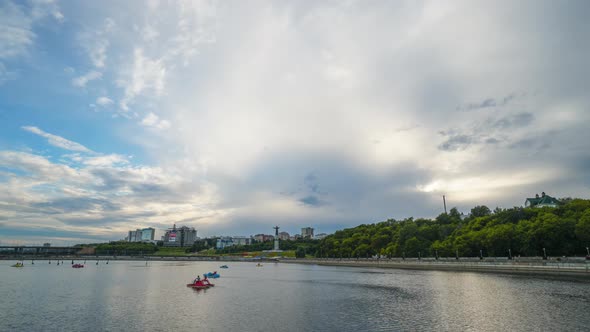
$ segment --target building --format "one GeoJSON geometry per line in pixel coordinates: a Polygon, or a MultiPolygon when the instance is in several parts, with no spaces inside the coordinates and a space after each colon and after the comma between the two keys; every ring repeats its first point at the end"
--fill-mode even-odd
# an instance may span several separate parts
{"type": "Polygon", "coordinates": [[[250,237],[242,236],[235,236],[231,238],[233,239],[232,240],[234,244],[235,245],[250,245],[251,243],[252,242],[250,237]]]}
{"type": "Polygon", "coordinates": [[[155,234],[155,229],[150,227],[151,228],[137,229],[134,231],[129,231],[126,240],[129,242],[149,242],[154,240],[155,234]]]}
{"type": "Polygon", "coordinates": [[[313,238],[314,236],[314,228],[310,227],[306,227],[301,229],[301,234],[302,238],[307,239],[313,238]]]}
{"type": "Polygon", "coordinates": [[[142,230],[138,229],[134,231],[129,231],[128,234],[127,241],[130,242],[140,242],[141,240],[141,231],[142,230]]]}
{"type": "Polygon", "coordinates": [[[555,207],[560,206],[561,202],[555,198],[545,194],[545,192],[542,192],[541,196],[537,195],[536,193],[535,198],[527,198],[525,202],[525,207],[534,207],[538,208],[547,207],[555,207]]]}
{"type": "Polygon", "coordinates": [[[326,233],[318,233],[320,234],[316,234],[313,239],[316,240],[320,240],[324,239],[327,235],[326,233]]]}
{"type": "Polygon", "coordinates": [[[288,232],[280,232],[278,236],[280,240],[289,240],[290,238],[290,236],[288,232]]]}
{"type": "Polygon", "coordinates": [[[274,240],[274,236],[270,235],[262,234],[257,234],[253,236],[253,239],[258,242],[263,242],[272,241],[274,240]]]}
{"type": "Polygon", "coordinates": [[[197,232],[194,228],[190,228],[185,226],[178,228],[174,224],[173,228],[169,228],[162,237],[163,245],[167,247],[185,247],[192,246],[197,239],[197,232]]]}
{"type": "Polygon", "coordinates": [[[141,230],[141,241],[144,242],[154,241],[155,235],[155,229],[150,227],[151,228],[145,228],[141,230]]]}
{"type": "Polygon", "coordinates": [[[216,245],[216,249],[222,249],[226,247],[234,246],[239,245],[247,245],[251,244],[251,238],[243,236],[239,236],[229,237],[225,236],[227,237],[221,237],[217,239],[216,245]]]}

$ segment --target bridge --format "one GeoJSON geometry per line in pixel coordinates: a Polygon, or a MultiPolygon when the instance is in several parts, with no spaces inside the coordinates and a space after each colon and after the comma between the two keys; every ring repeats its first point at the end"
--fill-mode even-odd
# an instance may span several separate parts
{"type": "Polygon", "coordinates": [[[84,248],[78,247],[61,247],[39,246],[0,246],[0,255],[71,255],[77,253],[84,248]]]}

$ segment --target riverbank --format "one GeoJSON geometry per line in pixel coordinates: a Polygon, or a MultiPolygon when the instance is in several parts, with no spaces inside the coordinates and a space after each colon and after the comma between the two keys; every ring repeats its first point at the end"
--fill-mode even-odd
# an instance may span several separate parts
{"type": "Polygon", "coordinates": [[[452,259],[428,260],[408,259],[404,260],[398,259],[363,259],[359,260],[353,259],[292,259],[290,260],[281,260],[281,263],[305,264],[335,266],[388,268],[397,269],[422,270],[463,271],[486,272],[492,272],[526,274],[581,276],[590,278],[590,261],[584,260],[569,260],[565,262],[555,260],[536,260],[532,259],[518,260],[478,260],[470,259],[458,260],[452,259]]]}

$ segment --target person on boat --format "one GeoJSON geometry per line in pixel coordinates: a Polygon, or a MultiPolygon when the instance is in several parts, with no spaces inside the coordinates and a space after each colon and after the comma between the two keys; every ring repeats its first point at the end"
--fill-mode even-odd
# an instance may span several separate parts
{"type": "Polygon", "coordinates": [[[198,277],[194,280],[194,284],[196,284],[200,283],[201,279],[200,280],[200,276],[196,276],[198,277]]]}
{"type": "Polygon", "coordinates": [[[206,276],[205,276],[202,282],[203,282],[203,284],[207,286],[211,286],[212,285],[206,276]]]}

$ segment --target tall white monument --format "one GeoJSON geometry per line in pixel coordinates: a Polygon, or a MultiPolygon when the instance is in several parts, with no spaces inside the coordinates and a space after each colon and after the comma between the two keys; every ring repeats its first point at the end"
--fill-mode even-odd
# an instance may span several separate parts
{"type": "Polygon", "coordinates": [[[273,251],[280,251],[279,246],[279,226],[275,226],[274,229],[275,229],[274,246],[273,251]]]}

